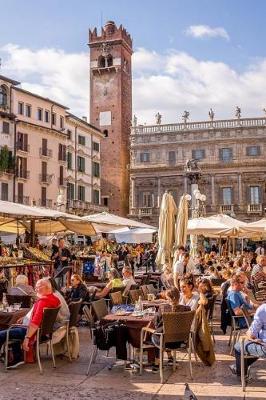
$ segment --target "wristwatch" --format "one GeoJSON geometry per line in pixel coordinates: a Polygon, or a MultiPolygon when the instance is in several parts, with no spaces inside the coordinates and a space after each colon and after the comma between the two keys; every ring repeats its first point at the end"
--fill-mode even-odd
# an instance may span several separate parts
{"type": "Polygon", "coordinates": [[[25,336],[25,339],[30,339],[30,337],[29,336],[25,336]]]}

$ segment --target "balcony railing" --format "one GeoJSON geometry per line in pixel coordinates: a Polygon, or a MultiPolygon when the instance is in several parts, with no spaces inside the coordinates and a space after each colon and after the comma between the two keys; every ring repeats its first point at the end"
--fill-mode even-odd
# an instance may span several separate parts
{"type": "Polygon", "coordinates": [[[16,147],[16,149],[17,151],[26,152],[28,153],[30,150],[30,146],[28,144],[20,143],[22,142],[17,142],[16,147]]]}
{"type": "Polygon", "coordinates": [[[130,215],[139,216],[139,217],[152,216],[155,212],[155,208],[153,207],[143,207],[139,208],[132,208],[130,211],[130,215]]]}
{"type": "Polygon", "coordinates": [[[41,207],[52,208],[53,204],[53,200],[51,199],[39,199],[38,204],[41,207]]]}
{"type": "Polygon", "coordinates": [[[52,180],[53,174],[39,174],[39,182],[42,184],[51,184],[52,180]]]}
{"type": "Polygon", "coordinates": [[[30,204],[30,200],[29,196],[22,196],[19,195],[15,196],[15,202],[18,203],[26,205],[29,205],[30,204]]]}
{"type": "Polygon", "coordinates": [[[262,213],[262,204],[260,203],[256,204],[248,204],[248,207],[247,212],[251,214],[257,214],[255,213],[259,214],[262,213]]]}
{"type": "Polygon", "coordinates": [[[89,212],[87,213],[94,212],[99,212],[108,211],[108,207],[103,206],[84,201],[69,199],[71,200],[67,200],[67,209],[74,209],[80,211],[89,212]]]}
{"type": "Polygon", "coordinates": [[[53,154],[51,149],[45,148],[39,148],[39,155],[44,157],[48,157],[51,158],[53,154]]]}
{"type": "Polygon", "coordinates": [[[24,170],[18,170],[16,173],[16,177],[19,179],[29,179],[30,177],[30,171],[24,170]]]}
{"type": "Polygon", "coordinates": [[[234,212],[234,205],[230,204],[225,204],[227,205],[223,204],[225,205],[220,205],[220,212],[226,214],[230,214],[234,212]]]}
{"type": "Polygon", "coordinates": [[[243,127],[261,127],[266,126],[266,118],[243,118],[239,119],[222,120],[210,121],[193,122],[170,124],[158,125],[146,126],[140,125],[131,128],[131,134],[141,134],[166,133],[180,131],[187,131],[213,129],[227,129],[243,127]]]}

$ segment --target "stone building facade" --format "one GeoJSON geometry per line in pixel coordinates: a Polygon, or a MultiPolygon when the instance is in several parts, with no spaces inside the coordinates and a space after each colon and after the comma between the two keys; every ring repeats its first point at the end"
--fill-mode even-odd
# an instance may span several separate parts
{"type": "Polygon", "coordinates": [[[128,215],[129,180],[129,142],[132,112],[132,76],[131,67],[132,41],[130,36],[122,26],[117,27],[114,22],[108,21],[102,29],[101,33],[98,35],[96,28],[89,33],[90,60],[90,122],[101,129],[105,137],[102,141],[101,171],[102,187],[102,201],[104,205],[108,206],[110,212],[124,216],[128,215]]]}
{"type": "Polygon", "coordinates": [[[20,83],[0,75],[0,199],[25,204],[53,208],[57,207],[57,200],[60,193],[65,205],[61,209],[65,209],[79,213],[97,211],[101,210],[100,203],[100,144],[103,134],[95,127],[69,113],[68,108],[52,100],[22,89],[20,83]],[[94,168],[95,163],[99,166],[94,168]],[[70,154],[72,159],[70,164],[70,154]]]}
{"type": "Polygon", "coordinates": [[[196,159],[201,172],[201,178],[199,182],[199,190],[207,197],[205,209],[206,216],[222,212],[245,221],[251,221],[263,217],[266,204],[266,118],[239,118],[228,120],[194,122],[162,125],[158,124],[150,126],[136,125],[131,128],[130,146],[131,150],[130,175],[130,216],[158,226],[159,209],[162,196],[165,190],[171,190],[177,203],[184,192],[191,193],[191,184],[185,172],[185,166],[188,159],[196,159]]]}

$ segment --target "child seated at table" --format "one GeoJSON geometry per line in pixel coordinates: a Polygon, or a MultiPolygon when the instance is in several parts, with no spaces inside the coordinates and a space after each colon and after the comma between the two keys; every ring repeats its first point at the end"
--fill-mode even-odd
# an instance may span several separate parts
{"type": "MultiPolygon", "coordinates": [[[[159,355],[160,337],[155,334],[163,332],[163,323],[162,312],[179,312],[190,311],[190,307],[178,304],[180,297],[180,293],[178,289],[174,287],[175,288],[169,289],[165,292],[165,299],[167,300],[168,304],[161,307],[156,315],[154,324],[156,332],[152,334],[151,339],[154,345],[156,346],[155,351],[155,361],[152,368],[153,373],[159,371],[159,355]]],[[[167,351],[168,361],[168,365],[173,365],[173,359],[171,351],[167,351]]]]}

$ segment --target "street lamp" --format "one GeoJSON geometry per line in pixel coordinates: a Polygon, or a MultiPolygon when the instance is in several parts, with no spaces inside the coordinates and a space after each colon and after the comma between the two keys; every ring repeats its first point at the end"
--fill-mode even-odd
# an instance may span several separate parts
{"type": "Polygon", "coordinates": [[[205,204],[204,204],[206,201],[206,195],[202,194],[198,188],[193,191],[194,202],[192,202],[192,216],[193,218],[197,218],[203,216],[205,212],[205,204]]]}

